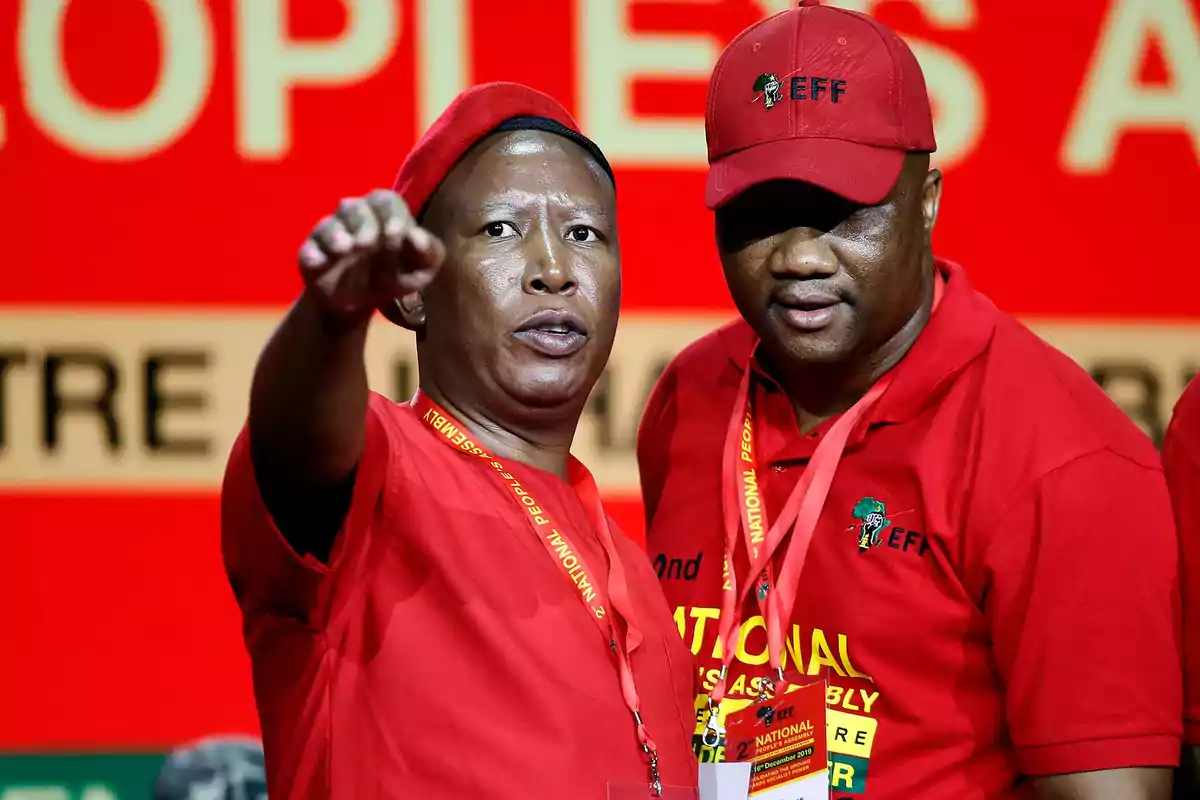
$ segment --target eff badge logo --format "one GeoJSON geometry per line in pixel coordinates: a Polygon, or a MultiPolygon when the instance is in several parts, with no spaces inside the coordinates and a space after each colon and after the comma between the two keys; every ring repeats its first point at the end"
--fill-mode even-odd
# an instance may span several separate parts
{"type": "Polygon", "coordinates": [[[855,506],[852,513],[853,517],[859,521],[859,531],[858,546],[861,551],[865,551],[880,544],[880,535],[892,522],[885,517],[887,513],[885,504],[871,497],[863,497],[855,506]]]}
{"type": "Polygon", "coordinates": [[[757,93],[762,93],[765,108],[770,109],[780,101],[780,83],[778,77],[773,73],[763,73],[758,76],[753,86],[753,91],[757,93]]]}

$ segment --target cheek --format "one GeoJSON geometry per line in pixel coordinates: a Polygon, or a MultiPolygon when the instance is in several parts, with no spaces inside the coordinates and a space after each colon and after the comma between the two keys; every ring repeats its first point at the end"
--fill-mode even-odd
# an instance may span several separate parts
{"type": "Polygon", "coordinates": [[[510,280],[504,269],[494,259],[480,261],[476,255],[474,262],[457,257],[452,263],[447,263],[436,284],[436,292],[429,297],[436,314],[443,319],[442,334],[455,343],[452,347],[476,353],[496,343],[498,331],[507,328],[504,306],[505,288],[510,280]]]}
{"type": "Polygon", "coordinates": [[[592,277],[595,287],[595,301],[599,309],[608,313],[615,313],[619,307],[622,289],[622,279],[619,265],[602,265],[596,269],[592,277]]]}
{"type": "Polygon", "coordinates": [[[858,292],[858,305],[868,319],[875,320],[883,327],[893,327],[897,321],[907,320],[921,296],[922,243],[918,225],[915,229],[897,216],[883,219],[877,224],[866,226],[853,237],[840,240],[835,248],[845,268],[852,276],[858,292]]]}
{"type": "Polygon", "coordinates": [[[896,222],[894,214],[880,213],[840,226],[834,232],[832,246],[841,261],[848,269],[865,274],[879,271],[895,256],[897,237],[893,232],[896,222]]]}
{"type": "Polygon", "coordinates": [[[762,277],[771,252],[770,246],[760,242],[733,253],[723,252],[720,257],[726,281],[731,294],[736,303],[750,302],[759,297],[764,291],[762,277]]]}
{"type": "Polygon", "coordinates": [[[477,260],[460,275],[456,303],[468,318],[493,316],[508,303],[514,293],[520,293],[522,269],[513,266],[510,259],[495,257],[477,260]]]}
{"type": "Polygon", "coordinates": [[[589,258],[578,261],[571,267],[578,285],[578,293],[601,315],[615,315],[619,308],[621,292],[621,273],[618,261],[600,258],[589,258]]]}

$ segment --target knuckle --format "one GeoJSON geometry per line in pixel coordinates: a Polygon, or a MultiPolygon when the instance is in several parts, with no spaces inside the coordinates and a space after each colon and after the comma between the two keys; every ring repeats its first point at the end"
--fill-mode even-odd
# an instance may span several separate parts
{"type": "Polygon", "coordinates": [[[340,215],[356,213],[361,208],[363,200],[358,197],[347,197],[340,200],[338,204],[338,214],[340,215]]]}
{"type": "Polygon", "coordinates": [[[403,205],[403,202],[395,192],[387,189],[375,189],[368,196],[368,201],[374,204],[389,207],[393,205],[403,205]]]}
{"type": "Polygon", "coordinates": [[[330,234],[339,223],[335,215],[330,215],[321,219],[316,226],[314,230],[316,234],[322,236],[330,234]]]}

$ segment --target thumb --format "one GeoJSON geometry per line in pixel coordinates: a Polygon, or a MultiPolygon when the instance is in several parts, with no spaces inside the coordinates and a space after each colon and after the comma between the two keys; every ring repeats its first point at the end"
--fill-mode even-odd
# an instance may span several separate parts
{"type": "Polygon", "coordinates": [[[440,269],[446,257],[446,251],[442,241],[423,228],[413,227],[408,233],[402,248],[398,264],[390,276],[392,295],[396,297],[424,290],[434,278],[440,269]]]}
{"type": "Polygon", "coordinates": [[[415,226],[409,230],[408,242],[411,250],[411,255],[416,256],[413,260],[412,268],[416,270],[431,270],[440,267],[445,258],[445,247],[441,240],[426,229],[419,226],[415,226]]]}

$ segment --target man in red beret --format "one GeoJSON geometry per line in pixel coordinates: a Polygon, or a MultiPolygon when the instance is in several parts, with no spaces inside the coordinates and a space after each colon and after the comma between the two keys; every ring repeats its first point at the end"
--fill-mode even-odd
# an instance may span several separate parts
{"type": "MultiPolygon", "coordinates": [[[[651,555],[700,563],[688,576],[662,575],[668,599],[703,670],[695,743],[703,761],[721,759],[725,713],[754,703],[766,676],[810,683],[827,677],[829,783],[835,800],[938,800],[1048,798],[1147,800],[1168,797],[1181,736],[1175,533],[1162,467],[1152,444],[1078,366],[997,309],[971,286],[966,270],[932,255],[931,239],[942,195],[942,175],[928,161],[936,143],[922,70],[902,38],[867,16],[805,1],[740,33],[715,64],[707,103],[708,205],[715,210],[718,251],[741,319],[690,345],[666,370],[645,413],[638,440],[651,555]]],[[[996,246],[1009,249],[1013,270],[1023,270],[1020,224],[991,208],[996,246]]]]}
{"type": "Polygon", "coordinates": [[[1200,379],[1193,379],[1176,404],[1163,444],[1162,456],[1174,507],[1180,542],[1180,577],[1182,596],[1184,687],[1184,746],[1176,796],[1182,798],[1200,797],[1200,379]]]}
{"type": "Polygon", "coordinates": [[[554,100],[518,84],[488,84],[459,96],[406,158],[393,191],[345,200],[317,226],[298,254],[305,290],[270,339],[255,370],[248,422],[230,456],[223,492],[223,549],[229,578],[243,613],[273,798],[576,798],[693,797],[697,770],[689,745],[694,672],[645,555],[607,520],[590,473],[569,451],[585,400],[606,364],[617,327],[620,275],[613,174],[603,155],[554,100]],[[410,403],[397,404],[367,389],[363,342],[376,309],[417,334],[420,389],[410,403]]]}

